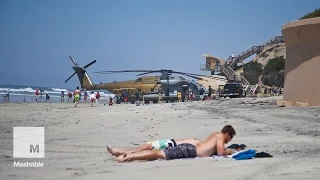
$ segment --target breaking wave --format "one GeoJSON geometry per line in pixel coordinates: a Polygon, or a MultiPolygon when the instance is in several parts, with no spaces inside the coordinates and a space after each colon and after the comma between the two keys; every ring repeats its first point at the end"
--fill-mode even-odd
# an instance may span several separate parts
{"type": "MultiPolygon", "coordinates": [[[[55,88],[41,87],[24,86],[10,85],[0,85],[0,94],[2,95],[7,93],[7,92],[9,88],[10,94],[10,96],[34,96],[37,89],[44,91],[42,93],[44,96],[47,92],[52,98],[60,98],[61,92],[63,91],[65,95],[66,96],[68,92],[72,92],[71,93],[75,90],[72,89],[62,88],[53,87],[55,88]]],[[[99,92],[101,96],[101,98],[105,98],[114,97],[114,94],[111,93],[105,90],[99,90],[99,92]]],[[[87,91],[89,97],[91,91],[87,91]]],[[[81,94],[83,97],[83,90],[81,94]]]]}

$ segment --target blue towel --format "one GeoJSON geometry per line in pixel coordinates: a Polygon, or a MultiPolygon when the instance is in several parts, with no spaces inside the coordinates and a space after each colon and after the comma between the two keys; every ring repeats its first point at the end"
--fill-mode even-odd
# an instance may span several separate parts
{"type": "Polygon", "coordinates": [[[256,151],[254,150],[249,149],[249,150],[244,151],[237,154],[232,157],[233,158],[236,160],[240,160],[251,159],[255,157],[256,153],[256,151]]]}

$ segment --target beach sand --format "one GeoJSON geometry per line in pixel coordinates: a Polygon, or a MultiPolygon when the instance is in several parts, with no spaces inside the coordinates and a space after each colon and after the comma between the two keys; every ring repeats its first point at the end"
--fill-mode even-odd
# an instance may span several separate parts
{"type": "Polygon", "coordinates": [[[268,97],[264,98],[225,99],[200,102],[155,104],[136,106],[131,104],[123,105],[105,106],[101,105],[91,108],[89,104],[81,104],[75,109],[71,103],[0,103],[0,137],[0,179],[22,179],[26,180],[45,179],[148,179],[156,180],[169,179],[249,179],[320,179],[320,107],[279,107],[275,105],[276,100],[282,97],[268,97]],[[275,156],[271,158],[260,158],[238,161],[230,158],[218,159],[209,158],[197,159],[183,159],[179,160],[119,163],[107,152],[106,145],[118,148],[134,147],[148,141],[167,138],[198,138],[203,140],[214,131],[220,131],[223,126],[228,124],[232,125],[238,133],[227,146],[234,143],[245,144],[258,152],[263,151],[275,156]],[[13,158],[13,129],[17,126],[45,126],[45,159],[20,159],[13,158]],[[41,162],[46,165],[42,168],[31,168],[13,167],[14,161],[25,162],[41,162]]]}

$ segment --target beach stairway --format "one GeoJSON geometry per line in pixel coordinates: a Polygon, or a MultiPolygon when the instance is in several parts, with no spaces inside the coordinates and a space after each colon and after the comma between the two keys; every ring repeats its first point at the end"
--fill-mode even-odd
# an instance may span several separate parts
{"type": "Polygon", "coordinates": [[[260,45],[256,46],[254,46],[248,49],[237,55],[232,59],[232,57],[229,57],[228,60],[231,60],[231,63],[228,65],[232,67],[232,69],[236,68],[238,63],[243,63],[243,59],[244,60],[253,55],[256,54],[260,53],[264,48],[264,47],[269,45],[283,43],[284,41],[284,40],[283,36],[276,36],[266,42],[260,45]]]}
{"type": "Polygon", "coordinates": [[[239,82],[240,82],[241,85],[247,88],[247,87],[251,85],[250,84],[246,79],[244,76],[236,74],[236,72],[226,63],[223,65],[221,65],[221,72],[227,77],[228,81],[239,82]]]}
{"type": "Polygon", "coordinates": [[[227,61],[222,65],[220,65],[220,69],[221,73],[225,75],[230,82],[240,82],[243,87],[244,85],[246,92],[250,91],[251,87],[251,85],[246,79],[246,78],[241,75],[237,75],[234,70],[237,66],[238,63],[243,63],[243,59],[244,60],[253,55],[256,54],[260,53],[264,48],[266,46],[274,44],[282,43],[285,41],[284,40],[283,36],[276,36],[264,43],[258,46],[254,46],[249,49],[248,49],[237,55],[232,59],[230,56],[227,61]]]}

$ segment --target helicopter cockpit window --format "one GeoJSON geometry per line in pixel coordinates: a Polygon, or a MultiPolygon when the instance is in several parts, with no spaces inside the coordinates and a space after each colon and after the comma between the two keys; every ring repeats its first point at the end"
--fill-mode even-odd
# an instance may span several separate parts
{"type": "Polygon", "coordinates": [[[141,82],[142,80],[143,79],[139,78],[135,81],[137,82],[141,82]]]}

